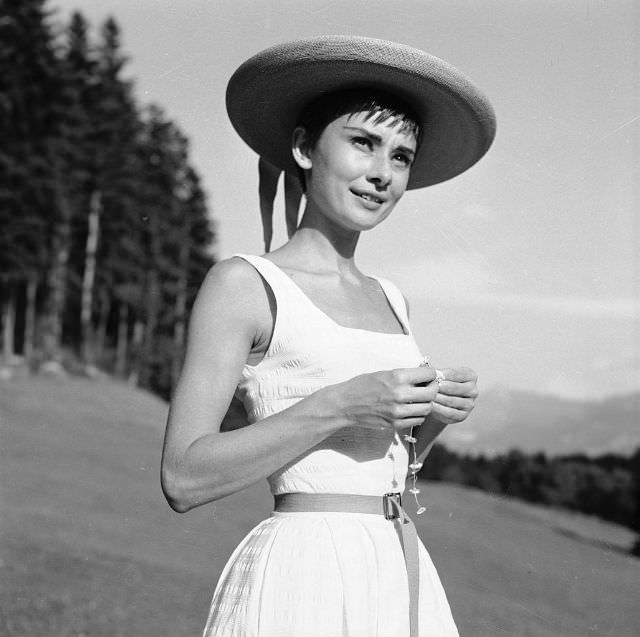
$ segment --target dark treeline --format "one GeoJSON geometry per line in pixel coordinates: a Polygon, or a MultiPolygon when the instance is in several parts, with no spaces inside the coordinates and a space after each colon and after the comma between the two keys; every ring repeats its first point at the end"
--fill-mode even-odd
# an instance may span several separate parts
{"type": "Polygon", "coordinates": [[[126,59],[121,50],[119,26],[112,18],[104,22],[93,42],[83,15],[74,13],[68,24],[61,24],[47,11],[44,0],[0,0],[0,300],[2,327],[2,355],[5,362],[25,361],[31,369],[60,369],[74,365],[84,370],[103,369],[167,397],[175,381],[183,350],[185,319],[199,282],[211,264],[212,233],[206,201],[196,172],[190,164],[188,140],[158,106],[141,106],[136,102],[133,84],[122,77],[126,59]]]}
{"type": "Polygon", "coordinates": [[[441,445],[435,445],[419,475],[426,479],[452,482],[521,499],[529,502],[565,508],[591,515],[626,526],[640,533],[640,448],[630,458],[611,454],[594,457],[579,455],[548,457],[543,453],[529,455],[516,450],[489,458],[485,456],[459,455],[441,445]]]}

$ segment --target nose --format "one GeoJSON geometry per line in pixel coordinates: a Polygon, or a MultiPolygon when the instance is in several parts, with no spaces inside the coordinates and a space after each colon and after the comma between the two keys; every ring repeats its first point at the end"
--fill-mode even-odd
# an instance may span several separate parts
{"type": "Polygon", "coordinates": [[[377,189],[383,189],[387,187],[391,181],[392,173],[390,160],[381,154],[373,156],[369,165],[367,175],[367,179],[370,183],[374,184],[377,189]]]}

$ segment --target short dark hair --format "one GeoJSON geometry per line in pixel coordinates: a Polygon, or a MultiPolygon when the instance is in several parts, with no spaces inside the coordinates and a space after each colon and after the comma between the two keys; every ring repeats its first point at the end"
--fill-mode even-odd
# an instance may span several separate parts
{"type": "MultiPolygon", "coordinates": [[[[302,127],[306,134],[306,146],[310,149],[314,148],[325,128],[332,122],[343,115],[362,112],[367,113],[367,120],[371,119],[377,124],[391,119],[391,124],[401,123],[401,132],[413,134],[416,140],[417,149],[420,145],[423,131],[418,118],[411,107],[399,97],[380,90],[365,87],[349,89],[328,93],[316,99],[303,108],[297,122],[296,127],[302,127]]],[[[304,171],[298,167],[298,175],[302,188],[306,193],[306,187],[304,171]]]]}

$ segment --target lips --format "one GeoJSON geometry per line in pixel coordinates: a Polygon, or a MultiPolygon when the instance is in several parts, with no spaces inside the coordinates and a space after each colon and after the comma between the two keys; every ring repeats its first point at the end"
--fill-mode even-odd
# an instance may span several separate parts
{"type": "Polygon", "coordinates": [[[366,191],[352,190],[351,192],[358,197],[368,202],[375,204],[380,204],[384,203],[387,199],[381,197],[375,193],[373,193],[366,191]]]}

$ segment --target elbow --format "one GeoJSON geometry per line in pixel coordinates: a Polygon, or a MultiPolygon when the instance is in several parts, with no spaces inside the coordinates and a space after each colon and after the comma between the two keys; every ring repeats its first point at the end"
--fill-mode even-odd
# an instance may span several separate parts
{"type": "Polygon", "coordinates": [[[189,490],[184,480],[180,476],[164,467],[163,466],[161,474],[161,486],[164,496],[172,510],[178,513],[185,513],[197,506],[190,495],[189,490]]]}
{"type": "Polygon", "coordinates": [[[207,503],[217,500],[229,494],[229,492],[210,485],[205,489],[203,485],[198,483],[188,474],[178,469],[172,468],[163,464],[161,471],[161,483],[162,491],[170,507],[176,512],[182,514],[207,503]]]}
{"type": "Polygon", "coordinates": [[[170,507],[174,512],[182,514],[187,512],[194,508],[187,500],[177,497],[170,495],[165,491],[165,497],[170,507]]]}

